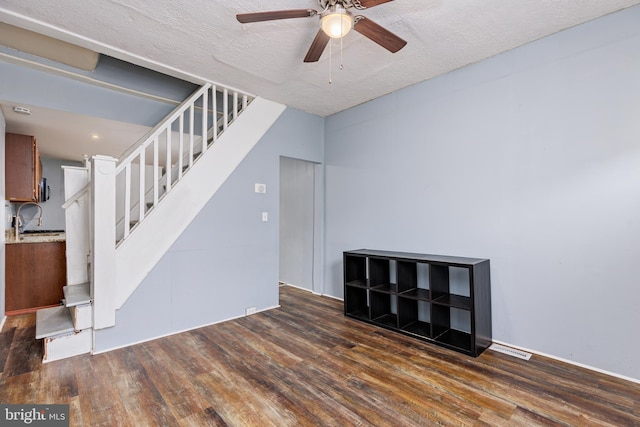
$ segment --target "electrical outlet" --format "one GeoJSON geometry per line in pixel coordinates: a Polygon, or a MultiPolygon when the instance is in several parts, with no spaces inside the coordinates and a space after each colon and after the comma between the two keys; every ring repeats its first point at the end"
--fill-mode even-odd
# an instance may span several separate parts
{"type": "Polygon", "coordinates": [[[251,315],[256,313],[256,308],[254,307],[248,307],[250,308],[246,308],[246,316],[251,315]]]}
{"type": "Polygon", "coordinates": [[[258,193],[264,194],[267,192],[266,185],[267,184],[255,183],[255,192],[258,193]]]}

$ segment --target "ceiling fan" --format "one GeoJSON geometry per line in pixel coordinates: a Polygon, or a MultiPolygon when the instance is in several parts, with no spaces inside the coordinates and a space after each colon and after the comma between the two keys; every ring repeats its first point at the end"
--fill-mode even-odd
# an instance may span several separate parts
{"type": "Polygon", "coordinates": [[[305,57],[303,62],[315,62],[319,60],[326,46],[331,38],[341,39],[352,29],[363,35],[394,54],[404,47],[407,42],[401,38],[369,19],[361,15],[354,15],[349,9],[363,10],[394,0],[318,0],[322,11],[311,9],[296,9],[237,14],[236,18],[241,23],[248,23],[275,20],[320,16],[320,27],[305,57]]]}

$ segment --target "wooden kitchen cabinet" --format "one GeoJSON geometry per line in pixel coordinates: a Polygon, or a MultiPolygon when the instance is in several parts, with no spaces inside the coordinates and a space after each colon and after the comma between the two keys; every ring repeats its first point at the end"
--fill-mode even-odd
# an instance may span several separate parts
{"type": "Polygon", "coordinates": [[[14,202],[40,202],[40,184],[42,176],[42,166],[38,146],[35,137],[27,135],[23,135],[10,133],[5,133],[5,199],[14,202]]]}
{"type": "Polygon", "coordinates": [[[7,314],[17,314],[30,311],[36,308],[57,305],[63,297],[63,288],[66,282],[66,273],[65,242],[48,242],[44,243],[15,243],[6,245],[6,275],[5,298],[5,310],[7,314]]]}

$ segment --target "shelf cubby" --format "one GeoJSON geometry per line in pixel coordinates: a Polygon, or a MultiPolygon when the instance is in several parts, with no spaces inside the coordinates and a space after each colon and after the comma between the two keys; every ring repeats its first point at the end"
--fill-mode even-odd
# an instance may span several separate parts
{"type": "Polygon", "coordinates": [[[417,263],[414,261],[398,260],[396,263],[396,272],[397,276],[396,281],[398,288],[398,294],[412,289],[417,289],[417,263]]]}
{"type": "Polygon", "coordinates": [[[450,348],[463,350],[467,352],[471,352],[473,347],[472,346],[472,339],[471,334],[453,329],[448,329],[436,338],[436,341],[450,348]]]}
{"type": "Polygon", "coordinates": [[[429,302],[412,298],[407,298],[403,296],[398,296],[398,326],[401,331],[405,332],[425,338],[431,338],[430,310],[429,302]]]}
{"type": "Polygon", "coordinates": [[[491,345],[491,304],[489,259],[482,259],[361,249],[344,252],[344,275],[345,315],[363,321],[390,329],[476,357],[491,345]]]}
{"type": "Polygon", "coordinates": [[[366,266],[367,258],[364,256],[354,256],[344,256],[344,278],[345,284],[352,286],[367,287],[367,280],[366,266]]]}
{"type": "Polygon", "coordinates": [[[370,301],[371,321],[391,327],[397,328],[397,304],[396,295],[386,292],[377,292],[372,290],[369,295],[370,301]]]}
{"type": "Polygon", "coordinates": [[[370,287],[378,287],[382,285],[388,285],[391,283],[390,276],[390,260],[385,258],[375,258],[369,258],[368,266],[369,264],[368,278],[370,287]]]}
{"type": "Polygon", "coordinates": [[[363,288],[351,286],[347,286],[345,290],[345,302],[344,309],[345,315],[348,315],[352,317],[368,319],[369,317],[369,311],[367,290],[363,288]]]}

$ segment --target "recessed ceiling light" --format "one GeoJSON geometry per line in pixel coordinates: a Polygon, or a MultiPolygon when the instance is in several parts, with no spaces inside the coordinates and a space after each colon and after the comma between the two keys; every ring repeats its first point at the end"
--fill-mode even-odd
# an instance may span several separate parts
{"type": "Polygon", "coordinates": [[[94,140],[98,140],[99,139],[99,135],[95,133],[93,134],[91,134],[91,138],[94,140]]]}
{"type": "Polygon", "coordinates": [[[32,114],[30,109],[23,107],[18,106],[14,106],[13,109],[14,112],[20,114],[26,115],[30,115],[32,114]]]}

